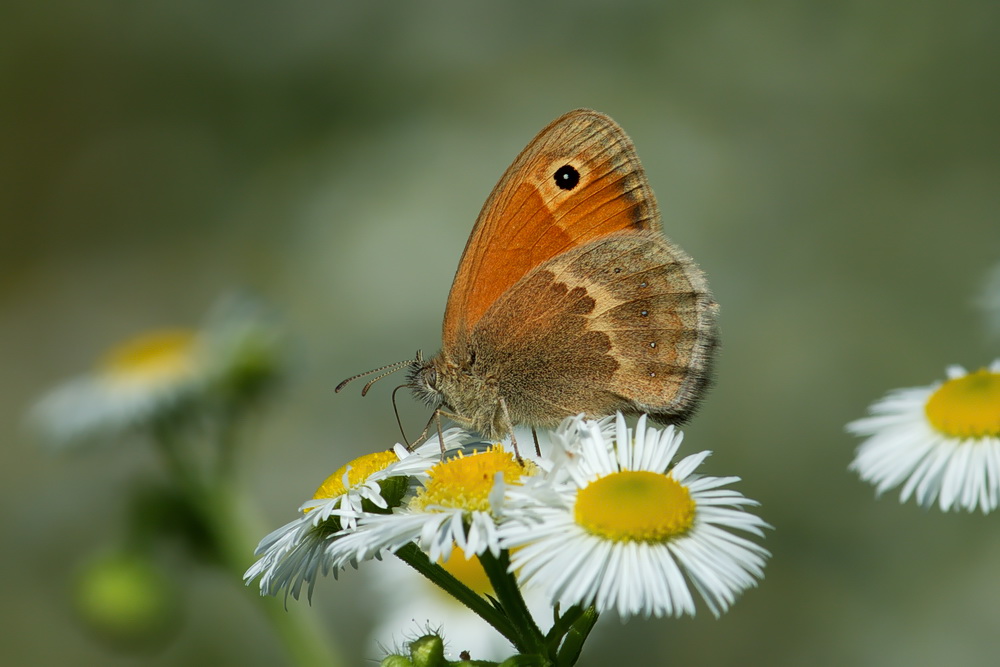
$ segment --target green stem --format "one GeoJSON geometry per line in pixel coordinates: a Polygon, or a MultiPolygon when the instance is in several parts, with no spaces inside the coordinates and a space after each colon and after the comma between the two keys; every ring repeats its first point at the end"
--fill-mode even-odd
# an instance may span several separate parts
{"type": "Polygon", "coordinates": [[[193,499],[200,494],[204,484],[198,477],[196,466],[190,465],[183,455],[182,442],[175,436],[173,427],[166,423],[154,425],[153,432],[153,440],[172,478],[186,497],[193,499]]]}
{"type": "Polygon", "coordinates": [[[559,667],[570,667],[576,663],[580,656],[584,644],[599,617],[595,607],[591,606],[582,612],[566,634],[565,639],[558,651],[556,663],[559,667]]]}
{"type": "Polygon", "coordinates": [[[410,543],[396,551],[396,556],[416,570],[433,583],[441,588],[482,618],[517,647],[518,633],[508,618],[485,598],[468,587],[440,566],[430,561],[429,557],[414,544],[410,543]]]}
{"type": "Polygon", "coordinates": [[[217,427],[218,431],[216,435],[217,445],[216,474],[223,479],[231,479],[235,475],[236,467],[236,455],[238,450],[237,423],[235,409],[227,404],[223,409],[217,427]]]}
{"type": "MultiPolygon", "coordinates": [[[[197,515],[210,536],[212,552],[220,565],[229,571],[237,581],[242,582],[243,574],[251,563],[256,541],[252,536],[264,531],[249,530],[249,523],[241,513],[232,477],[226,470],[207,477],[199,473],[198,467],[184,456],[183,445],[168,426],[156,430],[154,439],[179,489],[197,515]]],[[[255,600],[254,604],[261,604],[271,623],[294,663],[303,667],[337,667],[344,664],[320,630],[313,618],[305,615],[288,613],[277,600],[261,600],[254,588],[244,587],[255,600]]]]}
{"type": "MultiPolygon", "coordinates": [[[[246,527],[248,523],[237,509],[236,497],[227,484],[220,483],[204,496],[204,501],[200,509],[216,542],[216,551],[223,565],[240,581],[251,563],[253,551],[256,544],[246,527]]],[[[337,667],[344,664],[343,660],[333,649],[312,615],[290,612],[276,599],[262,599],[255,587],[243,587],[254,599],[256,604],[260,604],[294,663],[301,666],[314,666],[337,667]]]]}
{"type": "Polygon", "coordinates": [[[563,615],[558,615],[558,608],[556,608],[556,614],[553,625],[550,629],[545,638],[548,646],[553,653],[557,650],[565,635],[576,621],[584,614],[584,608],[576,605],[567,610],[563,615]]]}
{"type": "Polygon", "coordinates": [[[487,551],[480,556],[480,560],[502,607],[515,629],[518,639],[514,646],[522,653],[545,654],[545,640],[526,605],[514,575],[509,572],[509,553],[502,549],[498,558],[487,551]]]}

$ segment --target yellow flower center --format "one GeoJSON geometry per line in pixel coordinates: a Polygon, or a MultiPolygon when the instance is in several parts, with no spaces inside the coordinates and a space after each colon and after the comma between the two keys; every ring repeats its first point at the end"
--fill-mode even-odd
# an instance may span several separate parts
{"type": "Polygon", "coordinates": [[[113,380],[128,382],[155,382],[173,380],[191,374],[195,366],[195,353],[197,345],[197,333],[189,330],[164,330],[149,333],[130,340],[110,351],[103,361],[102,368],[105,374],[113,380]]]}
{"type": "Polygon", "coordinates": [[[696,507],[687,488],[669,476],[647,471],[622,471],[605,476],[589,484],[578,492],[574,510],[575,522],[590,533],[608,540],[658,543],[686,533],[693,525],[696,507]]]}
{"type": "Polygon", "coordinates": [[[489,495],[494,483],[495,475],[501,472],[505,483],[516,484],[523,475],[532,474],[536,467],[527,460],[520,464],[513,455],[504,451],[501,446],[493,446],[487,450],[466,456],[459,452],[458,456],[437,464],[428,471],[428,479],[410,504],[413,509],[420,511],[436,506],[461,509],[468,511],[490,511],[489,495]]]}
{"type": "MultiPolygon", "coordinates": [[[[479,594],[493,594],[493,589],[478,557],[474,555],[467,559],[462,549],[455,546],[450,557],[447,561],[438,564],[468,587],[479,594]]],[[[454,602],[454,598],[448,595],[448,599],[454,602]]]]}
{"type": "Polygon", "coordinates": [[[327,478],[314,493],[314,499],[321,500],[333,498],[345,494],[349,488],[361,483],[373,474],[384,469],[400,459],[392,449],[364,455],[353,460],[341,467],[327,478]],[[343,480],[346,471],[349,485],[346,489],[343,480]]]}
{"type": "Polygon", "coordinates": [[[925,414],[934,429],[946,435],[957,438],[1000,437],[1000,374],[984,368],[967,375],[949,380],[943,384],[931,395],[925,406],[925,414]]]}

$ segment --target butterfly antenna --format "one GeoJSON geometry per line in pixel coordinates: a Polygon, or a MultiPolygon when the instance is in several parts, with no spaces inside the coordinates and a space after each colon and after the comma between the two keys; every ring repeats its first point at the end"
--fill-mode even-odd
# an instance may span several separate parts
{"type": "Polygon", "coordinates": [[[388,371],[367,383],[362,391],[362,397],[366,394],[371,385],[376,381],[398,370],[419,360],[415,360],[408,360],[397,362],[355,375],[348,378],[341,382],[335,389],[335,393],[339,393],[346,385],[353,381],[362,377],[383,371],[388,371]]]}
{"type": "Polygon", "coordinates": [[[403,364],[403,366],[400,366],[387,371],[377,376],[368,382],[363,388],[361,392],[361,396],[365,396],[373,384],[385,377],[395,372],[408,364],[403,364]]]}

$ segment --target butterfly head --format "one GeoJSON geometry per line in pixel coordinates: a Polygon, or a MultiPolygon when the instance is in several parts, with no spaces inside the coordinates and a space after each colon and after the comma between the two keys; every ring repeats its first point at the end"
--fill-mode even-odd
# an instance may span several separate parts
{"type": "Polygon", "coordinates": [[[410,364],[407,385],[417,398],[432,406],[444,410],[447,416],[487,438],[501,437],[510,430],[510,422],[501,409],[501,397],[496,380],[477,363],[475,351],[468,345],[460,347],[458,354],[450,354],[447,348],[433,358],[425,361],[419,358],[410,364]],[[455,356],[463,360],[459,362],[452,361],[455,356]]]}
{"type": "Polygon", "coordinates": [[[429,405],[435,406],[448,405],[440,386],[443,371],[441,355],[425,360],[419,352],[417,357],[410,365],[408,371],[408,380],[407,384],[417,398],[429,405]]]}

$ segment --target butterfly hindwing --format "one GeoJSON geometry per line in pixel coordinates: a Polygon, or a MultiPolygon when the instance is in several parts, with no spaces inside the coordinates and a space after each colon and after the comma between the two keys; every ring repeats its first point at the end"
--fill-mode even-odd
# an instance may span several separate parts
{"type": "Polygon", "coordinates": [[[700,270],[686,254],[657,233],[618,234],[594,241],[543,263],[512,287],[486,312],[470,335],[469,346],[475,353],[477,374],[497,378],[499,394],[507,400],[513,422],[538,424],[557,421],[547,415],[631,413],[646,412],[665,421],[681,422],[690,414],[708,379],[715,340],[715,306],[700,270]]]}

